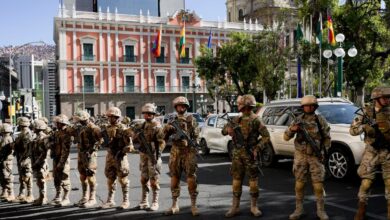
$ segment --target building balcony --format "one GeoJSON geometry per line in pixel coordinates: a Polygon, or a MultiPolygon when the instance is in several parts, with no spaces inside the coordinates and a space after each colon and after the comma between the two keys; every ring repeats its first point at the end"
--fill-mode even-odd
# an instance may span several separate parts
{"type": "Polygon", "coordinates": [[[187,57],[183,57],[185,58],[180,58],[179,62],[182,64],[191,64],[191,58],[187,57]]]}
{"type": "Polygon", "coordinates": [[[140,93],[141,91],[139,86],[132,86],[129,85],[125,86],[121,86],[119,90],[120,93],[140,93]]]}
{"type": "Polygon", "coordinates": [[[189,86],[148,86],[149,90],[146,90],[150,93],[194,93],[192,92],[199,93],[203,93],[207,92],[207,89],[202,87],[198,87],[194,88],[189,86]]]}
{"type": "Polygon", "coordinates": [[[100,91],[100,87],[98,86],[88,86],[82,87],[84,86],[79,86],[75,91],[75,93],[99,93],[100,91]]]}
{"type": "Polygon", "coordinates": [[[156,63],[167,63],[167,57],[163,56],[159,56],[161,57],[156,57],[154,61],[156,63]]]}
{"type": "Polygon", "coordinates": [[[95,61],[95,55],[84,55],[82,56],[81,57],[81,61],[95,61]]]}
{"type": "Polygon", "coordinates": [[[131,55],[127,55],[123,56],[123,62],[137,62],[137,56],[131,55]]]}

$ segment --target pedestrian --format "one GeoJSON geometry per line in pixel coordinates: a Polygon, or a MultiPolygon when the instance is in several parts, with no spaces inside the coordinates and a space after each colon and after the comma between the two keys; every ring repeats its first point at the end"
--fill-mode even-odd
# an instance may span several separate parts
{"type": "Polygon", "coordinates": [[[177,214],[179,211],[178,198],[180,195],[180,178],[183,171],[186,175],[189,193],[191,200],[191,210],[193,216],[198,216],[199,212],[196,203],[198,193],[197,186],[197,178],[196,174],[198,166],[197,165],[197,150],[189,145],[189,141],[197,142],[196,141],[199,135],[199,129],[195,118],[191,114],[187,114],[186,112],[190,106],[187,98],[180,96],[173,100],[174,109],[176,110],[177,114],[164,126],[163,132],[166,140],[168,140],[169,136],[173,135],[172,145],[170,154],[169,165],[171,180],[172,206],[164,213],[167,215],[177,214]],[[181,131],[185,133],[192,140],[187,140],[181,136],[178,130],[173,126],[173,122],[179,124],[181,131]]]}
{"type": "Polygon", "coordinates": [[[33,139],[33,134],[29,127],[31,123],[29,119],[25,117],[18,117],[18,125],[20,129],[20,132],[18,136],[15,141],[15,148],[14,146],[19,176],[19,184],[20,182],[19,194],[14,201],[15,202],[26,203],[30,203],[34,201],[32,190],[32,184],[33,180],[32,173],[32,167],[30,153],[30,144],[33,139]],[[27,195],[26,192],[26,188],[27,190],[27,195]]]}
{"type": "Polygon", "coordinates": [[[295,121],[293,121],[284,133],[284,140],[287,141],[295,137],[294,143],[295,147],[293,170],[295,178],[296,210],[289,216],[289,219],[299,219],[303,214],[304,187],[310,174],[316,200],[317,208],[317,215],[319,219],[324,220],[329,219],[324,207],[324,183],[325,169],[323,164],[324,156],[324,151],[330,148],[331,139],[330,138],[330,128],[327,122],[321,115],[317,115],[315,111],[318,107],[317,97],[308,94],[301,99],[301,106],[303,109],[303,113],[297,116],[295,121]],[[315,150],[310,144],[310,140],[316,143],[317,147],[315,150]],[[321,151],[321,155],[316,154],[316,149],[321,151]],[[305,136],[305,129],[307,132],[308,136],[305,136]]]}
{"type": "Polygon", "coordinates": [[[53,160],[53,171],[54,185],[56,190],[56,194],[54,199],[50,203],[51,205],[60,206],[70,206],[69,194],[71,189],[70,174],[70,160],[69,155],[72,142],[72,138],[74,134],[74,130],[70,126],[69,120],[67,116],[63,114],[59,114],[54,119],[57,129],[53,132],[52,142],[51,157],[53,160]],[[63,196],[61,200],[61,191],[63,191],[63,196]]]}
{"type": "Polygon", "coordinates": [[[13,184],[13,176],[12,172],[13,164],[14,143],[13,139],[11,135],[13,131],[11,124],[5,123],[0,126],[0,130],[2,137],[0,144],[0,179],[2,190],[1,196],[1,200],[4,201],[10,202],[14,199],[13,184]]]}
{"type": "Polygon", "coordinates": [[[224,126],[222,130],[222,134],[232,136],[234,145],[231,172],[233,179],[232,185],[233,191],[233,197],[232,206],[229,211],[224,215],[227,217],[232,217],[239,213],[240,199],[242,192],[242,183],[246,173],[249,179],[249,189],[251,197],[251,205],[250,210],[253,215],[257,217],[262,215],[262,213],[257,206],[257,201],[259,196],[258,177],[259,170],[257,162],[257,155],[260,151],[259,147],[263,146],[257,141],[261,135],[261,143],[265,144],[270,141],[270,136],[268,130],[262,123],[259,117],[253,113],[253,109],[256,105],[255,96],[246,94],[248,95],[239,96],[237,100],[238,105],[238,109],[241,113],[241,115],[237,116],[224,126]]]}
{"type": "Polygon", "coordinates": [[[160,123],[154,119],[156,112],[156,106],[152,103],[146,103],[142,108],[142,112],[145,122],[137,125],[132,130],[133,139],[140,143],[140,166],[141,176],[140,180],[142,189],[142,196],[141,201],[137,207],[142,210],[149,209],[156,212],[159,208],[158,198],[159,196],[160,186],[159,182],[160,178],[162,162],[161,157],[161,153],[165,146],[163,131],[160,123]],[[149,182],[153,193],[152,205],[149,207],[148,195],[150,190],[149,187],[149,182]]]}
{"type": "Polygon", "coordinates": [[[82,208],[90,208],[96,204],[96,181],[97,159],[97,153],[99,148],[102,143],[101,133],[101,129],[97,126],[90,120],[90,116],[88,112],[83,110],[76,113],[74,117],[77,122],[80,123],[79,134],[78,132],[80,143],[78,143],[78,169],[80,176],[80,180],[82,188],[82,198],[74,205],[82,208]],[[88,185],[89,187],[89,196],[88,193],[88,185]]]}
{"type": "Polygon", "coordinates": [[[45,132],[47,129],[47,125],[45,121],[39,120],[34,120],[34,127],[35,137],[31,144],[31,152],[32,168],[33,172],[39,191],[39,198],[33,201],[33,205],[40,206],[47,204],[47,191],[46,178],[49,173],[49,169],[47,160],[48,154],[50,148],[49,137],[45,132]]]}
{"type": "Polygon", "coordinates": [[[102,136],[106,139],[105,142],[108,140],[107,146],[107,150],[105,170],[105,176],[107,177],[108,195],[107,201],[100,208],[104,209],[111,208],[115,206],[114,196],[116,188],[116,181],[117,177],[122,188],[123,200],[122,205],[117,208],[120,209],[125,209],[129,207],[129,181],[128,176],[130,171],[129,166],[127,155],[133,148],[132,141],[124,124],[120,122],[121,112],[119,108],[115,107],[111,107],[107,110],[106,115],[108,118],[109,124],[102,132],[102,136]]]}
{"type": "Polygon", "coordinates": [[[377,171],[381,168],[385,189],[385,197],[387,201],[387,219],[390,219],[390,152],[390,111],[389,107],[390,103],[390,87],[381,86],[374,88],[371,94],[371,98],[372,104],[364,107],[361,115],[356,116],[351,125],[350,130],[350,134],[355,136],[364,133],[364,141],[366,145],[358,171],[358,174],[361,179],[361,183],[358,194],[358,209],[354,220],[360,220],[365,219],[366,208],[370,189],[375,177],[377,171]]]}

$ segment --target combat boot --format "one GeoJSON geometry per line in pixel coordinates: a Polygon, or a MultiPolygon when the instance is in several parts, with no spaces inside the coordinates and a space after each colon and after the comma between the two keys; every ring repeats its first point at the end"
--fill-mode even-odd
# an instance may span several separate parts
{"type": "Polygon", "coordinates": [[[142,188],[142,197],[141,201],[138,206],[140,210],[144,210],[149,208],[148,195],[148,187],[147,185],[143,185],[142,188]]]}
{"type": "Polygon", "coordinates": [[[82,197],[77,203],[74,203],[74,206],[83,207],[84,204],[88,202],[87,189],[87,184],[86,182],[82,182],[82,197]]]}
{"type": "Polygon", "coordinates": [[[195,196],[191,196],[191,211],[193,216],[197,216],[199,215],[199,211],[197,205],[196,206],[196,201],[197,197],[195,196]]]}
{"type": "Polygon", "coordinates": [[[179,213],[180,209],[179,210],[178,199],[179,198],[175,197],[172,200],[172,207],[167,210],[166,209],[165,215],[173,215],[179,213]]]}
{"type": "Polygon", "coordinates": [[[238,214],[239,214],[240,210],[239,208],[240,204],[240,197],[238,196],[233,196],[232,206],[226,214],[225,212],[225,217],[229,218],[234,216],[238,214]]]}
{"type": "Polygon", "coordinates": [[[390,218],[390,202],[387,202],[387,219],[389,220],[390,218]]]}
{"type": "Polygon", "coordinates": [[[68,206],[70,205],[69,194],[69,190],[64,190],[64,193],[63,198],[59,205],[59,206],[63,207],[68,206]]]}
{"type": "Polygon", "coordinates": [[[31,205],[36,206],[41,206],[47,204],[47,200],[45,191],[44,190],[40,190],[39,196],[38,199],[34,200],[33,204],[31,205]]]}
{"type": "Polygon", "coordinates": [[[261,216],[262,214],[262,212],[258,209],[257,204],[257,197],[252,197],[251,200],[251,206],[250,210],[252,214],[256,217],[261,216]]]}
{"type": "Polygon", "coordinates": [[[297,220],[301,218],[304,212],[303,205],[303,199],[296,199],[296,207],[295,211],[291,214],[289,215],[289,219],[292,220],[297,220]]]}
{"type": "Polygon", "coordinates": [[[126,209],[128,208],[130,204],[129,203],[129,198],[128,187],[126,186],[127,187],[122,187],[123,198],[123,202],[122,203],[118,208],[119,209],[126,209]]]}
{"type": "Polygon", "coordinates": [[[3,186],[2,191],[0,198],[2,201],[6,199],[8,197],[8,193],[5,187],[4,188],[3,186]]]}
{"type": "Polygon", "coordinates": [[[106,203],[105,203],[101,206],[100,207],[101,209],[105,209],[112,208],[115,206],[114,197],[115,190],[114,190],[112,186],[109,185],[109,192],[108,197],[106,203]]]}
{"type": "Polygon", "coordinates": [[[354,218],[354,220],[363,220],[365,219],[366,209],[366,204],[367,206],[366,202],[363,201],[359,201],[358,204],[358,209],[356,214],[354,218]]]}
{"type": "Polygon", "coordinates": [[[24,183],[21,183],[20,186],[19,195],[13,200],[11,201],[14,203],[20,203],[24,201],[26,197],[25,194],[25,187],[24,183]]]}
{"type": "Polygon", "coordinates": [[[60,199],[61,191],[62,190],[58,189],[57,188],[55,198],[48,204],[53,205],[55,205],[56,206],[60,204],[61,202],[61,197],[60,199]]]}
{"type": "Polygon", "coordinates": [[[88,208],[93,207],[96,203],[96,186],[91,184],[90,187],[90,194],[88,202],[82,205],[83,208],[88,208]]]}
{"type": "Polygon", "coordinates": [[[328,220],[329,218],[326,212],[325,213],[324,204],[324,199],[318,199],[317,202],[317,215],[320,220],[328,220]]]}
{"type": "Polygon", "coordinates": [[[27,192],[27,196],[26,196],[24,201],[21,203],[30,203],[34,202],[34,198],[32,192],[32,187],[30,187],[32,186],[28,187],[27,192]]]}
{"type": "Polygon", "coordinates": [[[158,200],[159,196],[159,190],[153,190],[153,197],[152,204],[150,208],[151,211],[157,211],[159,208],[158,200]]]}
{"type": "Polygon", "coordinates": [[[15,199],[13,191],[13,186],[9,187],[11,188],[7,188],[8,196],[5,201],[9,202],[9,203],[13,201],[15,199]]]}

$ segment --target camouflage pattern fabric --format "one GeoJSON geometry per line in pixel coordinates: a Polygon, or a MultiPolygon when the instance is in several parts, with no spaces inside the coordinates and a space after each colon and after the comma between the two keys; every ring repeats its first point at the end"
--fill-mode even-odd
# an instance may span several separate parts
{"type": "Polygon", "coordinates": [[[31,183],[32,183],[31,179],[32,175],[32,167],[30,155],[30,148],[29,150],[30,143],[33,139],[33,135],[31,131],[28,127],[23,127],[22,131],[20,133],[16,139],[15,142],[14,148],[16,157],[19,176],[20,188],[20,193],[23,194],[23,193],[26,188],[29,189],[32,187],[31,183]]]}
{"type": "Polygon", "coordinates": [[[0,183],[3,190],[7,190],[8,192],[9,193],[13,191],[13,176],[12,172],[13,160],[14,156],[13,155],[13,142],[14,142],[10,134],[8,133],[8,134],[3,136],[0,142],[0,152],[3,153],[4,151],[8,151],[8,155],[4,155],[4,160],[0,161],[0,167],[1,171],[0,176],[0,183]],[[9,148],[9,150],[6,150],[6,148],[9,148]]]}
{"type": "MultiPolygon", "coordinates": [[[[287,141],[291,139],[296,136],[294,141],[295,149],[293,171],[296,181],[306,182],[309,174],[313,183],[319,182],[323,182],[325,174],[325,169],[319,158],[315,155],[311,146],[305,139],[302,132],[292,132],[291,128],[294,124],[293,122],[286,130],[284,134],[284,139],[287,141]]],[[[298,116],[297,119],[304,123],[305,123],[305,127],[309,134],[312,138],[317,144],[317,146],[325,147],[325,149],[330,149],[330,128],[327,122],[322,116],[314,114],[307,114],[305,113],[298,116]]]]}
{"type": "Polygon", "coordinates": [[[36,177],[36,182],[39,189],[42,190],[45,188],[44,186],[46,182],[45,179],[48,176],[49,170],[47,159],[49,150],[49,141],[48,136],[43,132],[45,131],[41,131],[35,138],[32,142],[31,145],[31,158],[33,162],[32,165],[33,172],[35,179],[36,177]]]}
{"type": "Polygon", "coordinates": [[[80,175],[87,176],[92,176],[96,174],[97,164],[97,152],[99,147],[101,143],[101,129],[97,126],[90,122],[86,126],[82,126],[80,130],[79,136],[80,142],[78,145],[78,170],[80,175]]]}

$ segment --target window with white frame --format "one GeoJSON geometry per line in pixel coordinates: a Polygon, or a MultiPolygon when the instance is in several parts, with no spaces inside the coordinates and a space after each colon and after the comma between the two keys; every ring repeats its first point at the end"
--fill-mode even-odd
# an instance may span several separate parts
{"type": "Polygon", "coordinates": [[[95,81],[96,69],[92,68],[82,68],[81,71],[83,77],[82,92],[85,93],[91,93],[95,92],[95,81]]]}
{"type": "Polygon", "coordinates": [[[135,77],[137,73],[137,70],[135,69],[125,69],[124,71],[123,69],[124,79],[124,92],[135,92],[135,77]]]}
{"type": "Polygon", "coordinates": [[[137,40],[130,38],[128,38],[123,41],[124,48],[123,46],[124,51],[123,52],[124,56],[123,58],[123,62],[137,62],[136,50],[135,50],[137,42],[137,40]]]}
{"type": "Polygon", "coordinates": [[[182,76],[181,79],[181,88],[182,92],[189,92],[190,84],[190,77],[188,76],[182,76]]]}
{"type": "Polygon", "coordinates": [[[155,73],[155,92],[166,92],[165,84],[166,74],[167,76],[167,71],[163,69],[157,69],[159,70],[155,70],[154,75],[155,73]]]}
{"type": "Polygon", "coordinates": [[[82,47],[82,61],[94,61],[95,59],[95,55],[94,50],[96,42],[96,39],[95,39],[91,37],[85,37],[80,39],[82,47]]]}

